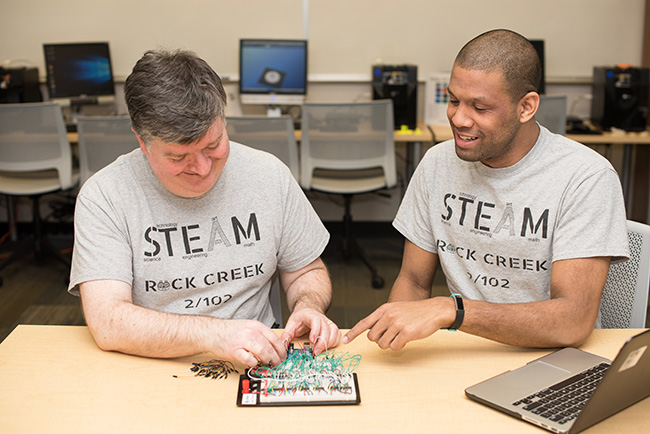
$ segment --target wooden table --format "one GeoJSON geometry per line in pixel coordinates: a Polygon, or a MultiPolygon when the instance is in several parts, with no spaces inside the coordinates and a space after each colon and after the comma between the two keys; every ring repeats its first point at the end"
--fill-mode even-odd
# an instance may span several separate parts
{"type": "MultiPolygon", "coordinates": [[[[464,433],[541,433],[545,431],[465,398],[464,389],[468,386],[546,354],[548,350],[525,349],[500,344],[460,332],[441,331],[426,339],[408,344],[402,351],[382,350],[362,336],[350,344],[335,349],[363,355],[357,371],[362,404],[349,406],[241,408],[236,406],[237,376],[232,374],[227,380],[214,380],[192,376],[190,363],[210,360],[209,354],[169,360],[151,359],[100,351],[85,326],[34,326],[20,325],[0,345],[0,433],[206,433],[211,432],[348,433],[415,433],[419,432],[464,433]]],[[[649,425],[650,399],[646,399],[591,428],[588,433],[646,433],[649,425]]],[[[641,330],[596,330],[582,348],[612,359],[625,340],[641,330]]]]}
{"type": "Polygon", "coordinates": [[[394,136],[395,143],[406,143],[406,177],[407,183],[411,178],[414,171],[423,156],[423,147],[424,143],[434,144],[434,137],[432,132],[426,125],[418,125],[417,130],[405,131],[396,130],[394,136]]]}

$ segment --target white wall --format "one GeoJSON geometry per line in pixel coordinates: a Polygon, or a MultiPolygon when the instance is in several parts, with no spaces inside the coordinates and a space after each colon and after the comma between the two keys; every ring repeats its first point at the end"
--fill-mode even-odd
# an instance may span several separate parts
{"type": "Polygon", "coordinates": [[[145,50],[162,46],[192,49],[209,62],[222,76],[237,75],[238,39],[246,37],[303,38],[302,4],[309,4],[307,32],[310,45],[309,69],[314,79],[347,76],[368,76],[373,62],[418,64],[421,75],[448,70],[455,55],[464,43],[476,35],[492,28],[510,28],[532,39],[546,39],[548,77],[590,77],[592,66],[640,62],[645,0],[403,0],[399,2],[384,0],[185,0],[179,3],[156,0],[23,0],[4,3],[0,15],[0,60],[23,59],[34,64],[43,72],[42,44],[46,42],[110,41],[115,74],[122,79],[145,50]]]}
{"type": "MultiPolygon", "coordinates": [[[[384,0],[240,0],[233,1],[193,0],[170,2],[155,0],[63,0],[54,2],[42,0],[4,2],[0,15],[0,63],[36,66],[45,77],[42,43],[85,41],[106,41],[110,43],[114,73],[118,82],[123,81],[141,54],[148,49],[162,47],[191,49],[206,59],[226,81],[238,79],[238,39],[253,37],[282,38],[301,38],[306,34],[309,40],[309,101],[338,101],[370,98],[370,66],[376,62],[417,64],[421,81],[431,73],[449,71],[455,55],[464,43],[479,33],[492,28],[510,28],[530,38],[545,40],[547,81],[558,86],[547,90],[569,95],[569,103],[583,118],[588,116],[589,102],[575,101],[587,92],[593,66],[623,63],[639,65],[641,61],[645,0],[453,0],[403,0],[399,2],[384,0]],[[307,20],[301,15],[306,4],[307,20]]],[[[230,109],[232,113],[240,113],[234,81],[230,109]]],[[[244,112],[263,112],[261,107],[243,107],[244,112]]],[[[423,111],[420,97],[420,119],[423,111]]]]}

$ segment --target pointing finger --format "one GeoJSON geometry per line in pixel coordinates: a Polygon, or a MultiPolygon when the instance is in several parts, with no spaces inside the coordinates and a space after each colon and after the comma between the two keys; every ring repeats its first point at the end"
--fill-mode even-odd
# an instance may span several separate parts
{"type": "Polygon", "coordinates": [[[378,309],[368,316],[360,321],[341,338],[341,342],[344,344],[350,343],[354,339],[363,332],[374,326],[378,320],[381,316],[381,314],[378,309]]]}

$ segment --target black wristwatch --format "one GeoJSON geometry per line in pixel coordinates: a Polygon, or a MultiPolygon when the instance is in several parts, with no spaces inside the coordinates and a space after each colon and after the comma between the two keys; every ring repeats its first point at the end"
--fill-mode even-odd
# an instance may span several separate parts
{"type": "Polygon", "coordinates": [[[464,317],[464,309],[462,295],[455,293],[449,296],[454,299],[456,307],[456,316],[454,321],[452,325],[446,329],[450,330],[455,331],[461,327],[464,317]]]}

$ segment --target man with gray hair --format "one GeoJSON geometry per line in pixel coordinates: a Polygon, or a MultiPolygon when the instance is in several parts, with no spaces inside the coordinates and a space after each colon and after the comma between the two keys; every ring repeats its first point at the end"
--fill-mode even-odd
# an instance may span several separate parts
{"type": "Polygon", "coordinates": [[[419,164],[393,224],[406,237],[402,267],[389,296],[389,301],[360,322],[341,339],[346,344],[368,328],[368,338],[383,348],[401,349],[410,340],[424,338],[444,327],[515,345],[535,347],[578,346],[586,340],[597,321],[600,301],[610,262],[624,260],[629,256],[624,205],[619,178],[609,162],[589,148],[547,130],[534,120],[540,99],[537,91],[541,77],[541,63],[536,51],[526,38],[509,30],[493,30],[478,36],[463,47],[454,62],[448,88],[450,99],[447,114],[455,139],[433,146],[419,164]],[[431,297],[432,283],[438,264],[443,269],[452,297],[431,297]]]}
{"type": "Polygon", "coordinates": [[[99,348],[150,357],[179,357],[205,352],[252,366],[258,363],[277,364],[286,357],[287,342],[308,332],[316,354],[339,344],[340,329],[324,315],[331,301],[331,286],[327,270],[320,257],[330,236],[285,165],[272,155],[229,141],[224,113],[227,98],[220,79],[205,61],[188,51],[149,51],[138,61],[125,83],[125,97],[139,149],[120,157],[86,182],[78,196],[75,214],[75,242],[69,292],[80,295],[87,324],[99,348]],[[274,320],[268,294],[277,269],[291,313],[281,337],[271,330],[274,320]]]}

